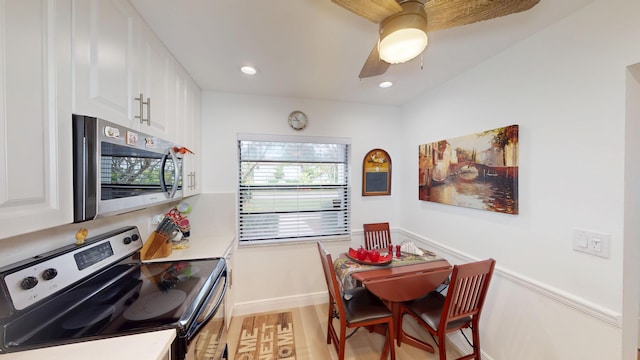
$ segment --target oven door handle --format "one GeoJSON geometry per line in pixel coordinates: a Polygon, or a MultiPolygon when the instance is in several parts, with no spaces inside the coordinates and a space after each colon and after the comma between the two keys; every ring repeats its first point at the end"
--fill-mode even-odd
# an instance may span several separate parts
{"type": "Polygon", "coordinates": [[[160,182],[162,190],[167,196],[170,199],[174,198],[178,188],[180,179],[180,169],[177,155],[173,148],[169,148],[165,154],[162,161],[161,172],[160,177],[160,182]],[[166,185],[164,176],[167,160],[170,155],[174,165],[174,182],[172,187],[171,192],[167,191],[167,187],[166,185]]]}
{"type": "MultiPolygon", "coordinates": [[[[223,276],[217,281],[219,282],[224,277],[224,286],[223,290],[212,309],[204,316],[203,320],[199,321],[197,319],[202,317],[197,315],[195,325],[190,328],[186,334],[187,338],[191,339],[195,333],[207,323],[219,309],[221,304],[224,299],[228,286],[228,278],[225,273],[225,276],[223,276]]],[[[215,294],[215,291],[212,291],[211,295],[215,294]]],[[[214,290],[217,286],[217,283],[213,288],[214,290]]],[[[212,299],[208,299],[208,301],[212,299]]]]}

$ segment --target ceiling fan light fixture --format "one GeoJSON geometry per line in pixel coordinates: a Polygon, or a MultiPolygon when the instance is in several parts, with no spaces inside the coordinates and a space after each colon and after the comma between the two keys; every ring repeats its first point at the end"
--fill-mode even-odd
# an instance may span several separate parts
{"type": "Polygon", "coordinates": [[[403,63],[414,58],[423,52],[428,43],[428,37],[426,32],[427,26],[427,19],[423,4],[419,1],[407,1],[401,4],[403,11],[397,14],[393,15],[381,22],[380,27],[379,53],[381,59],[391,64],[403,63]]]}
{"type": "Polygon", "coordinates": [[[428,43],[428,38],[426,34],[420,30],[411,28],[398,30],[392,34],[381,40],[379,53],[382,60],[392,64],[404,63],[414,58],[423,52],[428,43]]]}

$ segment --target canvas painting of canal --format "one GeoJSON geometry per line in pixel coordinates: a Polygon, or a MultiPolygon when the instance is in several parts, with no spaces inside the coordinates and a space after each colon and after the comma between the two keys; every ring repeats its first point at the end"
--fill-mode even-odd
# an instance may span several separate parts
{"type": "Polygon", "coordinates": [[[419,145],[419,199],[421,200],[509,214],[518,214],[518,124],[473,134],[419,145]]]}

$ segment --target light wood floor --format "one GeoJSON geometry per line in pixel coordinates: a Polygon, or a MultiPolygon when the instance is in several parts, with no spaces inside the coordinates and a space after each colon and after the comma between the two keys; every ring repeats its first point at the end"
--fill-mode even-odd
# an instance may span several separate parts
{"type": "MultiPolygon", "coordinates": [[[[326,344],[327,318],[328,304],[283,310],[292,312],[294,320],[294,332],[296,351],[296,360],[314,360],[337,359],[337,354],[332,344],[326,344]]],[[[384,341],[384,336],[374,333],[370,333],[365,329],[361,329],[347,340],[345,360],[379,360],[384,341]]],[[[434,355],[410,346],[403,343],[401,347],[395,347],[397,360],[410,359],[439,359],[437,347],[434,355]]],[[[233,318],[230,325],[228,342],[230,359],[234,359],[236,349],[244,316],[233,318]]],[[[424,339],[435,347],[434,342],[426,332],[418,327],[417,323],[405,317],[405,331],[424,339]]],[[[461,356],[458,352],[447,349],[447,359],[454,359],[461,356]]]]}

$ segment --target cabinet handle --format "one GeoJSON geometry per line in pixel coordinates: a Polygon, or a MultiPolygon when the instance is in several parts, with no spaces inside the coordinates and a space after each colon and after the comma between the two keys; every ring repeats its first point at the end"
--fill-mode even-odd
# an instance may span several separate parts
{"type": "Polygon", "coordinates": [[[137,119],[139,119],[140,123],[147,122],[150,127],[150,98],[147,98],[147,101],[145,102],[143,97],[143,93],[139,93],[139,97],[137,97],[133,99],[139,101],[139,115],[134,116],[137,119]],[[147,105],[147,117],[145,120],[144,115],[144,106],[147,105]]]}
{"type": "Polygon", "coordinates": [[[141,92],[139,95],[140,96],[133,99],[139,101],[139,115],[136,115],[135,117],[137,120],[138,118],[141,124],[144,120],[143,119],[143,112],[144,108],[143,95],[141,92]]]}
{"type": "Polygon", "coordinates": [[[150,125],[151,120],[150,109],[151,104],[150,102],[150,98],[147,98],[147,103],[146,101],[147,109],[147,119],[142,121],[146,121],[149,127],[150,125]]]}

